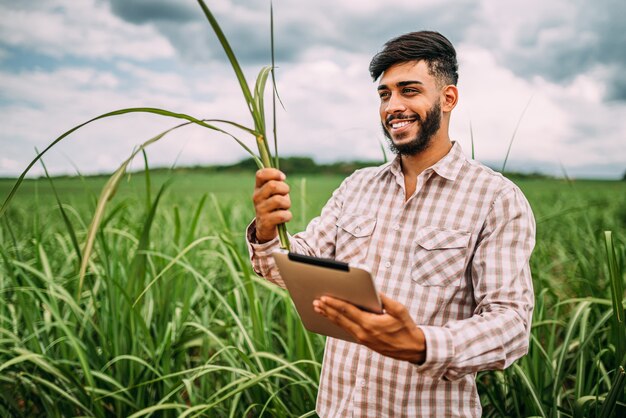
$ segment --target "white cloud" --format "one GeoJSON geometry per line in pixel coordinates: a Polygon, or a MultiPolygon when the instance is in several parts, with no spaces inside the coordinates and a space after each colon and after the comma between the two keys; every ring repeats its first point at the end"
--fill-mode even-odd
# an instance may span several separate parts
{"type": "Polygon", "coordinates": [[[2,6],[2,25],[0,25],[0,38],[2,43],[18,48],[23,48],[57,58],[72,56],[105,59],[116,57],[124,57],[139,60],[174,57],[174,51],[168,41],[151,26],[139,26],[128,24],[110,13],[105,3],[92,0],[84,0],[79,2],[67,0],[49,0],[41,3],[37,9],[26,9],[17,4],[12,8],[2,6]]]}
{"type": "Polygon", "coordinates": [[[623,139],[626,135],[626,126],[622,116],[626,108],[624,104],[605,105],[602,101],[604,85],[588,75],[582,74],[566,85],[557,84],[538,76],[528,80],[522,79],[497,63],[491,51],[463,44],[458,48],[461,59],[460,80],[461,100],[452,122],[452,135],[459,138],[467,151],[470,147],[469,134],[470,119],[473,126],[477,159],[498,162],[503,162],[514,129],[528,100],[532,97],[529,107],[521,122],[512,147],[510,158],[519,162],[528,160],[557,168],[561,164],[572,167],[594,164],[626,164],[623,148],[623,139]]]}
{"type": "Polygon", "coordinates": [[[557,146],[557,139],[563,136],[566,128],[564,124],[566,117],[561,110],[542,94],[531,81],[522,79],[516,76],[509,70],[498,65],[490,51],[475,46],[459,45],[458,50],[460,58],[460,102],[452,118],[452,135],[461,138],[465,149],[469,150],[469,125],[472,124],[477,159],[487,161],[503,161],[515,128],[528,102],[532,98],[530,105],[520,124],[512,150],[512,157],[538,158],[543,159],[557,146]],[[551,115],[547,119],[544,115],[551,115]]]}

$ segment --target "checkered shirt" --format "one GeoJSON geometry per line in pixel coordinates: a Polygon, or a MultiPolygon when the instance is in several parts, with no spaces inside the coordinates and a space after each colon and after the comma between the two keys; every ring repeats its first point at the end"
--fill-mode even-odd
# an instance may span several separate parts
{"type": "MultiPolygon", "coordinates": [[[[535,241],[535,224],[531,208],[520,190],[509,180],[479,163],[465,158],[458,143],[454,143],[448,154],[418,176],[415,193],[405,202],[404,180],[399,157],[382,166],[359,170],[343,181],[323,209],[320,216],[312,220],[305,231],[289,237],[293,252],[345,261],[370,271],[378,289],[389,297],[405,305],[417,325],[423,330],[426,341],[426,358],[424,363],[417,365],[383,356],[361,345],[327,337],[316,408],[320,417],[479,417],[482,411],[475,383],[476,372],[489,369],[504,369],[527,352],[534,299],[529,260],[535,241]]],[[[278,239],[262,244],[255,243],[254,220],[246,232],[254,271],[276,284],[285,287],[271,255],[279,246],[278,239]]]]}

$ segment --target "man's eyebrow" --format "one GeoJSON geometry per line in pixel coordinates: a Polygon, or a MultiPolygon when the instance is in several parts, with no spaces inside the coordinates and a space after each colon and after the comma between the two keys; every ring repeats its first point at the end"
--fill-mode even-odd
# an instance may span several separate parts
{"type": "Polygon", "coordinates": [[[422,85],[424,84],[420,81],[416,80],[410,80],[406,81],[402,81],[397,83],[397,87],[401,87],[414,84],[418,84],[422,85]]]}
{"type": "MultiPolygon", "coordinates": [[[[396,84],[397,87],[402,87],[415,84],[423,85],[423,82],[416,80],[407,80],[405,81],[401,81],[396,84]]],[[[382,84],[377,87],[378,91],[382,90],[386,90],[389,88],[386,84],[382,84]]]]}

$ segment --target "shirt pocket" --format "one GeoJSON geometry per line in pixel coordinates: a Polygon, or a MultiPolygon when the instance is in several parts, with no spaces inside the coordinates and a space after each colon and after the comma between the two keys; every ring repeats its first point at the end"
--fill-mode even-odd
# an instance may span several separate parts
{"type": "Polygon", "coordinates": [[[469,243],[471,235],[468,231],[448,230],[427,226],[420,228],[413,243],[412,254],[412,265],[411,276],[414,281],[423,286],[459,286],[461,278],[464,274],[469,243]]]}
{"type": "Polygon", "coordinates": [[[359,264],[364,262],[366,258],[372,235],[376,225],[376,218],[368,215],[353,215],[343,214],[338,219],[336,223],[337,228],[336,249],[336,259],[348,262],[353,265],[359,264]]]}

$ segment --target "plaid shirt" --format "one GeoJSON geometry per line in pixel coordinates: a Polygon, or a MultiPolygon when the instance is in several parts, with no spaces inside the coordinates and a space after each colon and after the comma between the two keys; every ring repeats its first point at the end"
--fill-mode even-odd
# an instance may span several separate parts
{"type": "MultiPolygon", "coordinates": [[[[391,298],[405,305],[417,325],[423,330],[426,340],[426,360],[421,366],[385,357],[363,346],[327,337],[316,410],[321,417],[359,417],[444,416],[477,417],[482,414],[475,381],[477,370],[503,369],[527,352],[534,299],[529,262],[535,239],[535,224],[531,209],[521,191],[509,180],[476,162],[465,158],[459,145],[455,143],[448,154],[418,176],[416,192],[405,202],[404,180],[399,158],[382,166],[358,170],[343,182],[323,209],[321,215],[311,221],[306,230],[290,238],[293,252],[346,261],[370,271],[379,290],[391,298]]],[[[252,263],[256,272],[280,286],[285,287],[270,254],[279,247],[278,239],[262,244],[254,244],[254,221],[248,228],[247,234],[252,263]]]]}

